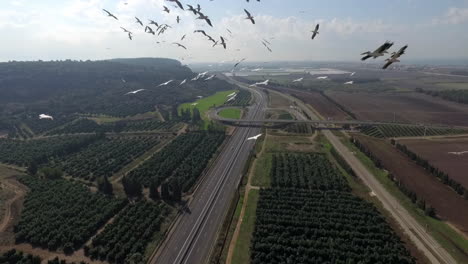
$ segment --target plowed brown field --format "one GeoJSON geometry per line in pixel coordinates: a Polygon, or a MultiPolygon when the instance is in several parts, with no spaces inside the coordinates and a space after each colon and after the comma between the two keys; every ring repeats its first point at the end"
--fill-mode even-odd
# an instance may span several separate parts
{"type": "Polygon", "coordinates": [[[427,173],[424,169],[413,162],[395,148],[387,141],[381,139],[377,139],[365,136],[356,136],[356,138],[370,150],[374,155],[380,159],[384,167],[405,185],[409,189],[416,193],[418,197],[423,198],[429,204],[435,208],[438,216],[442,219],[450,222],[460,230],[468,235],[468,200],[465,200],[449,187],[440,182],[437,178],[427,173]]]}
{"type": "Polygon", "coordinates": [[[435,167],[440,169],[448,174],[450,178],[454,179],[468,189],[468,152],[463,153],[468,150],[468,137],[458,137],[456,138],[432,139],[417,139],[399,140],[402,144],[407,145],[409,149],[428,161],[435,167]]]}
{"type": "Polygon", "coordinates": [[[441,124],[455,126],[468,126],[468,105],[463,105],[416,93],[393,93],[341,92],[327,92],[327,94],[340,104],[353,113],[361,120],[383,121],[414,122],[418,123],[441,124]]]}

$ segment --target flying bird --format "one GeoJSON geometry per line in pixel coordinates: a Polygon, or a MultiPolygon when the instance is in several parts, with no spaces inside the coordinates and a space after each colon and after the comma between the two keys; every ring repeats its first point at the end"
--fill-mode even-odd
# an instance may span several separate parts
{"type": "Polygon", "coordinates": [[[460,152],[448,152],[448,154],[457,155],[462,155],[468,153],[468,151],[462,151],[460,152]]]}
{"type": "Polygon", "coordinates": [[[360,60],[364,61],[371,57],[375,59],[381,56],[384,56],[385,53],[388,53],[388,49],[393,46],[394,43],[388,41],[386,42],[374,51],[372,52],[368,51],[361,54],[362,55],[366,55],[360,60]]]}
{"type": "Polygon", "coordinates": [[[321,76],[316,78],[319,80],[327,80],[328,78],[328,76],[321,76]]]}
{"type": "Polygon", "coordinates": [[[187,79],[185,79],[178,85],[180,86],[186,83],[187,79]]]}
{"type": "Polygon", "coordinates": [[[315,37],[317,37],[315,36],[319,34],[319,24],[317,24],[315,28],[316,29],[312,31],[313,35],[312,34],[312,39],[313,41],[315,37]]]}
{"type": "Polygon", "coordinates": [[[343,84],[348,85],[353,85],[354,83],[354,81],[348,81],[350,82],[346,82],[343,84]]]}
{"type": "Polygon", "coordinates": [[[105,9],[102,10],[107,13],[108,16],[114,18],[116,20],[118,20],[118,18],[114,15],[105,9]]]}
{"type": "Polygon", "coordinates": [[[204,30],[195,30],[194,33],[201,33],[206,36],[208,36],[204,30]]]}
{"type": "Polygon", "coordinates": [[[158,87],[165,86],[166,86],[173,82],[173,80],[170,80],[166,82],[159,85],[158,87]]]}
{"type": "Polygon", "coordinates": [[[199,14],[201,12],[201,8],[200,4],[197,4],[197,8],[196,9],[199,14]]]}
{"type": "Polygon", "coordinates": [[[158,23],[152,20],[148,20],[151,22],[148,24],[153,25],[154,25],[159,28],[159,27],[158,23]]]}
{"type": "Polygon", "coordinates": [[[177,16],[176,20],[179,25],[180,22],[180,18],[181,17],[177,16]]]}
{"type": "Polygon", "coordinates": [[[236,63],[233,68],[235,68],[242,62],[246,60],[246,58],[243,58],[243,59],[236,63]]]}
{"type": "Polygon", "coordinates": [[[151,27],[147,26],[145,28],[145,32],[147,32],[147,33],[155,35],[155,33],[151,27]]]}
{"type": "Polygon", "coordinates": [[[170,10],[165,6],[163,6],[164,10],[162,11],[169,13],[170,13],[170,10]]]}
{"type": "Polygon", "coordinates": [[[132,94],[136,94],[140,92],[146,90],[144,89],[140,89],[126,93],[126,95],[132,94]]]}
{"type": "Polygon", "coordinates": [[[188,11],[190,11],[194,13],[195,16],[196,14],[197,16],[198,12],[192,5],[188,5],[187,3],[188,9],[189,7],[188,11]]]}
{"type": "Polygon", "coordinates": [[[225,50],[227,46],[226,45],[225,39],[221,36],[220,39],[221,39],[221,43],[220,43],[224,48],[225,50]]]}
{"type": "Polygon", "coordinates": [[[183,45],[179,43],[175,42],[171,44],[177,45],[177,46],[182,48],[186,50],[188,49],[183,45]]]}
{"type": "Polygon", "coordinates": [[[213,27],[212,23],[208,16],[205,15],[200,12],[198,12],[199,15],[200,16],[195,19],[201,19],[206,21],[209,26],[213,27]]]}
{"type": "Polygon", "coordinates": [[[52,116],[44,114],[40,114],[39,117],[40,120],[44,119],[53,120],[55,119],[52,117],[52,116]]]}
{"type": "Polygon", "coordinates": [[[350,77],[354,76],[356,73],[357,72],[352,72],[350,75],[350,77]]]}
{"type": "Polygon", "coordinates": [[[120,27],[123,31],[127,33],[131,33],[131,32],[123,27],[120,27]]]}
{"type": "Polygon", "coordinates": [[[186,36],[187,35],[183,35],[181,39],[182,42],[185,38],[186,36]]]}
{"type": "Polygon", "coordinates": [[[247,18],[245,19],[249,19],[252,23],[252,24],[256,24],[255,23],[254,17],[250,14],[250,12],[245,9],[244,10],[247,15],[247,18]]]}
{"type": "Polygon", "coordinates": [[[143,26],[143,24],[141,20],[139,18],[135,17],[136,21],[136,23],[141,24],[139,25],[143,26]]]}
{"type": "Polygon", "coordinates": [[[258,135],[251,137],[247,138],[247,141],[254,140],[256,140],[262,136],[262,134],[258,134],[258,135]]]}
{"type": "Polygon", "coordinates": [[[183,6],[179,0],[167,0],[167,1],[176,3],[179,8],[183,10],[184,10],[183,6]]]}
{"type": "Polygon", "coordinates": [[[406,45],[399,50],[400,51],[394,52],[393,52],[391,57],[385,61],[387,61],[387,62],[383,67],[383,69],[387,69],[391,64],[396,62],[400,62],[399,58],[403,55],[408,47],[408,45],[406,45]]]}
{"type": "Polygon", "coordinates": [[[217,75],[213,75],[209,76],[209,77],[204,80],[207,81],[214,79],[214,77],[217,75]]]}
{"type": "Polygon", "coordinates": [[[269,84],[269,80],[265,80],[264,82],[258,82],[251,85],[249,86],[251,87],[255,87],[261,85],[267,86],[269,84]]]}
{"type": "Polygon", "coordinates": [[[128,37],[130,40],[134,40],[133,39],[132,33],[133,34],[132,32],[128,32],[128,37]]]}
{"type": "Polygon", "coordinates": [[[298,82],[302,82],[304,78],[300,78],[292,81],[293,83],[298,82]]]}

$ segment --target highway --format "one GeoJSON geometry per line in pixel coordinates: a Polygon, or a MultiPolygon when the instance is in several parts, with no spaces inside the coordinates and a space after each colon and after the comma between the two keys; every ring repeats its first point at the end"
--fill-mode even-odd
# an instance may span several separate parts
{"type": "MultiPolygon", "coordinates": [[[[393,217],[398,223],[416,246],[420,250],[424,253],[431,263],[440,264],[448,264],[457,263],[449,253],[429,234],[426,231],[410,214],[406,209],[402,207],[399,203],[380,183],[375,177],[358,159],[330,130],[325,130],[322,132],[334,147],[352,168],[358,177],[367,185],[380,201],[384,207],[393,217]]],[[[299,105],[311,118],[318,119],[314,112],[302,102],[298,102],[298,100],[294,99],[299,105]]],[[[285,96],[289,99],[292,98],[283,94],[285,96]]]]}
{"type": "MultiPolygon", "coordinates": [[[[260,128],[236,128],[233,134],[218,157],[197,188],[188,204],[188,210],[180,215],[177,221],[173,226],[164,242],[148,263],[161,264],[184,264],[188,263],[199,264],[206,263],[215,244],[217,236],[236,191],[249,155],[255,144],[255,141],[246,141],[246,138],[260,134],[260,128]]],[[[255,98],[255,104],[249,108],[246,119],[262,119],[267,100],[266,95],[259,91],[251,89],[255,98]]]]}

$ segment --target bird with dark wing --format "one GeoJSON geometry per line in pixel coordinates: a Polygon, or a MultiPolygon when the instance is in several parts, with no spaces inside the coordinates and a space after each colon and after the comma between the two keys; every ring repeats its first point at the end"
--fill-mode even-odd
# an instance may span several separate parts
{"type": "Polygon", "coordinates": [[[124,32],[129,33],[130,31],[122,27],[120,27],[124,32]]]}
{"type": "Polygon", "coordinates": [[[195,16],[196,14],[197,16],[198,12],[192,5],[188,5],[187,3],[188,9],[188,11],[190,11],[194,13],[195,16]]]}
{"type": "Polygon", "coordinates": [[[167,1],[176,3],[179,8],[183,10],[184,10],[183,6],[179,0],[165,0],[167,1]]]}
{"type": "Polygon", "coordinates": [[[361,54],[362,55],[366,55],[360,60],[364,61],[372,57],[374,59],[379,57],[384,56],[384,54],[388,53],[388,49],[392,47],[394,43],[388,41],[386,42],[374,51],[372,52],[368,51],[361,54]]]}
{"type": "Polygon", "coordinates": [[[145,28],[145,32],[147,32],[147,33],[155,35],[155,33],[151,27],[147,26],[145,28]]]}
{"type": "Polygon", "coordinates": [[[254,18],[250,13],[250,12],[245,9],[244,10],[247,15],[247,18],[245,18],[249,20],[253,23],[251,24],[255,24],[255,22],[254,18]]]}
{"type": "Polygon", "coordinates": [[[206,21],[209,26],[213,27],[213,26],[210,19],[209,18],[209,17],[200,12],[198,12],[199,15],[200,16],[195,19],[201,19],[206,21]]]}
{"type": "Polygon", "coordinates": [[[107,13],[108,16],[114,18],[116,20],[118,20],[118,18],[114,15],[105,9],[102,10],[107,13]]]}
{"type": "Polygon", "coordinates": [[[183,45],[179,43],[175,42],[171,44],[177,45],[177,46],[182,48],[186,50],[188,49],[183,45]]]}
{"type": "Polygon", "coordinates": [[[132,33],[133,34],[132,32],[128,32],[128,37],[130,40],[134,40],[133,39],[132,33]]]}
{"type": "Polygon", "coordinates": [[[177,16],[176,20],[179,25],[181,19],[179,18],[181,17],[177,16]]]}
{"type": "Polygon", "coordinates": [[[387,69],[391,64],[398,62],[400,62],[399,58],[403,55],[404,55],[406,50],[408,47],[408,45],[406,45],[403,47],[397,52],[392,53],[392,56],[385,61],[387,61],[385,65],[384,64],[383,69],[387,69]]]}
{"type": "Polygon", "coordinates": [[[136,23],[141,24],[139,25],[144,26],[142,22],[139,18],[135,17],[136,21],[136,23]]]}
{"type": "Polygon", "coordinates": [[[170,13],[170,10],[165,6],[162,7],[164,8],[163,11],[169,13],[170,13]]]}
{"type": "Polygon", "coordinates": [[[311,32],[313,33],[311,38],[312,38],[313,41],[315,38],[319,33],[319,29],[320,25],[318,23],[315,28],[316,29],[311,32]]]}
{"type": "Polygon", "coordinates": [[[224,48],[225,50],[227,47],[224,37],[223,39],[222,35],[220,38],[221,39],[221,43],[220,43],[224,48]]]}
{"type": "Polygon", "coordinates": [[[158,23],[152,20],[148,20],[151,22],[148,24],[152,25],[156,25],[154,26],[159,27],[158,23]]]}
{"type": "Polygon", "coordinates": [[[182,42],[185,38],[186,36],[187,35],[183,35],[181,39],[182,42]]]}
{"type": "Polygon", "coordinates": [[[208,36],[204,30],[195,30],[194,33],[201,33],[205,36],[208,36]]]}

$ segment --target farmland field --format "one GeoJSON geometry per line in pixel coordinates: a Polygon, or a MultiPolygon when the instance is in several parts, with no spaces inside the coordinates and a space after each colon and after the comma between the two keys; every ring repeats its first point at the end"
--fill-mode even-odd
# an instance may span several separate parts
{"type": "Polygon", "coordinates": [[[307,92],[292,89],[284,88],[275,88],[276,90],[290,94],[298,98],[304,102],[310,105],[325,118],[330,118],[336,120],[344,120],[349,119],[349,116],[326,98],[318,92],[311,91],[307,92]]]}
{"type": "Polygon", "coordinates": [[[110,177],[126,165],[146,151],[158,144],[159,140],[155,137],[147,136],[141,136],[137,137],[131,137],[125,138],[121,137],[115,138],[104,138],[95,142],[82,150],[72,155],[64,157],[56,162],[55,166],[61,167],[66,173],[74,177],[81,178],[86,180],[93,181],[102,176],[110,177]]]}
{"type": "Polygon", "coordinates": [[[224,133],[217,133],[193,132],[180,136],[137,168],[129,172],[128,176],[143,184],[144,186],[148,186],[154,181],[160,184],[171,178],[177,178],[183,181],[183,187],[185,192],[192,187],[198,177],[223,141],[224,137],[224,133]]]}
{"type": "Polygon", "coordinates": [[[398,142],[406,145],[409,149],[430,162],[429,163],[447,173],[449,177],[457,181],[466,188],[468,188],[468,176],[465,171],[468,171],[468,153],[463,153],[464,151],[468,151],[468,137],[460,137],[458,138],[432,139],[399,140],[398,142]],[[460,151],[460,154],[455,153],[460,151]]]}
{"type": "Polygon", "coordinates": [[[72,252],[77,249],[85,242],[102,226],[126,204],[124,200],[111,198],[99,193],[92,193],[85,187],[79,184],[70,182],[62,179],[58,180],[49,180],[31,176],[25,176],[20,178],[21,182],[30,188],[25,200],[21,218],[15,229],[16,237],[17,242],[28,242],[35,246],[39,246],[51,250],[62,249],[66,252],[72,252]]]}
{"type": "Polygon", "coordinates": [[[345,178],[328,160],[324,154],[301,154],[287,153],[274,155],[271,171],[273,188],[261,189],[256,211],[256,218],[251,247],[251,263],[356,263],[361,260],[365,263],[414,263],[414,259],[409,254],[404,245],[375,207],[352,194],[345,178]],[[368,252],[372,248],[372,255],[368,252]]]}
{"type": "Polygon", "coordinates": [[[449,128],[426,128],[422,126],[400,125],[379,125],[377,126],[365,126],[359,129],[361,132],[369,136],[380,138],[403,137],[412,137],[433,136],[448,135],[467,134],[468,130],[463,129],[449,128]]]}
{"type": "Polygon", "coordinates": [[[386,121],[394,121],[407,123],[411,122],[437,124],[442,124],[452,126],[468,126],[468,106],[446,101],[423,94],[409,93],[366,93],[358,92],[354,93],[338,92],[328,92],[327,94],[336,101],[347,108],[361,120],[386,121]]]}
{"type": "Polygon", "coordinates": [[[140,254],[141,258],[137,261],[143,261],[145,250],[151,240],[160,229],[162,223],[164,222],[165,218],[171,211],[171,208],[161,203],[156,203],[140,201],[133,205],[130,205],[120,212],[113,222],[104,229],[104,231],[92,239],[91,245],[85,248],[85,254],[93,259],[105,260],[111,263],[130,263],[129,258],[136,254],[140,254]]]}
{"type": "Polygon", "coordinates": [[[354,136],[380,160],[384,168],[388,170],[400,182],[419,197],[425,200],[425,202],[435,208],[437,216],[452,223],[461,231],[468,233],[468,200],[466,200],[450,188],[446,186],[435,177],[431,175],[421,167],[409,159],[386,141],[365,136],[354,136]]]}

